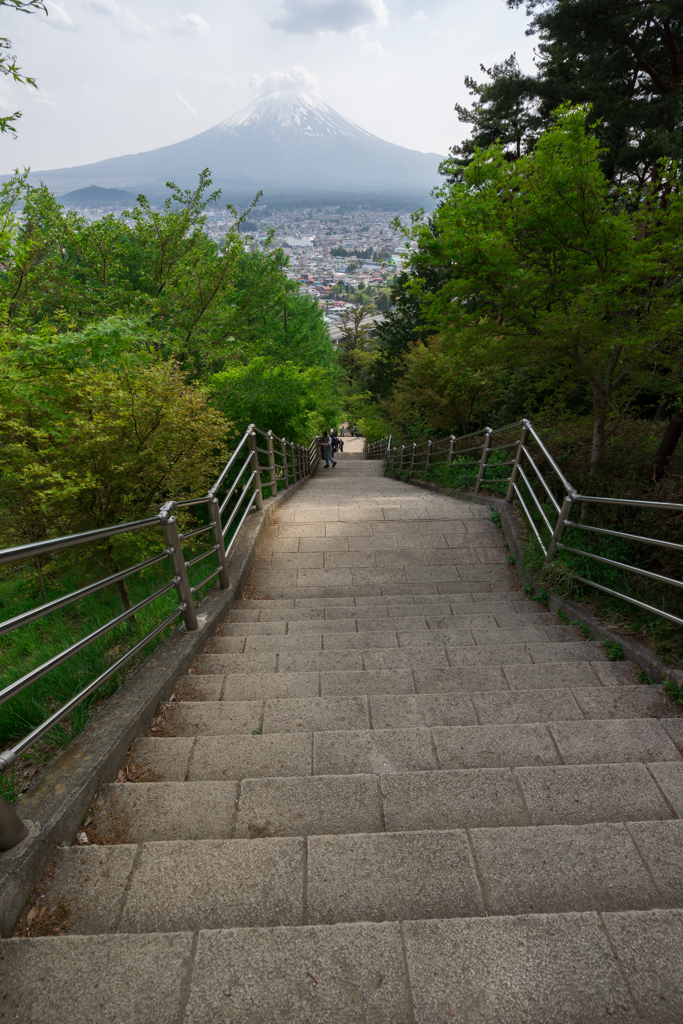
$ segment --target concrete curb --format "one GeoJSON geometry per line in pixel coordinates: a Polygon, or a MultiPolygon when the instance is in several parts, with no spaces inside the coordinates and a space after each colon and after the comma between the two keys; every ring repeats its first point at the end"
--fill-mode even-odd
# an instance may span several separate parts
{"type": "MultiPolygon", "coordinates": [[[[546,591],[548,599],[547,608],[556,614],[560,609],[569,618],[571,623],[577,622],[588,627],[596,640],[620,644],[626,660],[632,661],[657,683],[670,682],[683,687],[683,672],[667,666],[645,647],[634,642],[626,640],[605,627],[581,604],[550,591],[546,591]]],[[[503,533],[510,547],[510,552],[515,558],[515,568],[523,584],[530,584],[535,594],[540,594],[542,588],[537,584],[533,573],[524,571],[525,542],[509,506],[504,500],[491,496],[479,495],[448,488],[442,488],[435,484],[412,478],[407,483],[454,498],[488,506],[500,513],[503,533]]]]}
{"type": "Polygon", "coordinates": [[[13,849],[0,853],[0,936],[10,936],[55,846],[70,844],[99,786],[114,779],[134,738],[144,734],[157,705],[170,697],[180,676],[185,674],[241,594],[249,578],[258,550],[275,510],[311,478],[305,478],[264,502],[263,512],[248,515],[229,558],[230,590],[212,589],[198,608],[199,630],[188,633],[182,625],[147,658],[141,667],[102,707],[85,728],[41,773],[34,787],[15,802],[14,808],[29,827],[29,835],[13,849]]]}

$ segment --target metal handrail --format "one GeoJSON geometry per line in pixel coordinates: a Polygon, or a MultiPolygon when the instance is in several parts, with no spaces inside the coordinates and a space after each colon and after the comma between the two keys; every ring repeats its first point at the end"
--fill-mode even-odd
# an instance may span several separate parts
{"type": "MultiPolygon", "coordinates": [[[[555,558],[559,549],[598,561],[623,571],[633,573],[657,583],[683,589],[683,582],[624,562],[617,561],[587,550],[571,547],[561,541],[566,529],[586,530],[595,534],[618,538],[630,543],[642,543],[666,550],[683,551],[683,544],[574,521],[570,518],[573,507],[579,502],[612,505],[628,508],[683,512],[683,504],[580,494],[576,492],[530,421],[526,418],[495,430],[487,427],[461,438],[454,435],[413,443],[408,478],[418,471],[428,474],[438,454],[438,464],[443,465],[447,445],[447,464],[456,463],[463,468],[479,464],[478,472],[464,472],[465,477],[476,477],[475,494],[484,483],[488,486],[507,484],[506,502],[517,500],[548,564],[555,558]],[[518,440],[492,448],[489,441],[492,436],[518,427],[522,428],[518,440]],[[547,462],[555,481],[552,487],[541,470],[531,449],[531,444],[535,444],[547,462]],[[509,465],[513,467],[507,480],[486,480],[486,473],[489,468],[509,465]],[[487,462],[491,452],[516,448],[515,459],[492,463],[487,462]],[[554,526],[535,490],[541,487],[541,498],[549,500],[558,515],[554,526]],[[483,437],[482,444],[473,448],[457,449],[456,444],[473,437],[483,437]],[[481,451],[480,459],[461,459],[471,451],[481,451]],[[549,543],[544,541],[539,530],[547,530],[550,536],[549,543]],[[533,471],[532,480],[524,468],[524,460],[533,471]]],[[[591,587],[619,598],[679,625],[683,625],[681,617],[574,573],[573,578],[591,587]]],[[[390,437],[374,443],[382,453],[387,474],[397,470],[397,444],[391,445],[390,437]]],[[[402,457],[400,461],[402,472],[404,461],[402,457]]]]}
{"type": "MultiPolygon", "coordinates": [[[[12,682],[0,692],[0,705],[7,701],[173,590],[178,594],[177,606],[118,659],[9,749],[0,753],[0,774],[15,763],[17,757],[28,749],[120,670],[148,644],[182,615],[187,630],[198,629],[195,594],[217,577],[222,590],[229,586],[227,558],[249,513],[262,507],[262,473],[266,473],[271,492],[308,476],[316,467],[319,457],[316,440],[306,447],[280,438],[282,453],[273,450],[273,434],[249,424],[212,487],[201,497],[179,499],[166,502],[157,515],[81,533],[20,545],[0,551],[0,566],[150,528],[161,528],[163,548],[161,552],[134,565],[21,613],[0,624],[0,636],[8,635],[20,627],[39,620],[84,598],[121,582],[167,559],[171,560],[173,576],[160,587],[12,682]],[[203,505],[207,507],[211,521],[180,533],[174,513],[179,509],[189,509],[203,505]],[[213,545],[200,554],[185,561],[182,549],[183,542],[213,530],[213,545]],[[218,567],[196,585],[190,586],[188,570],[213,555],[218,567]],[[265,452],[256,446],[256,434],[268,437],[269,450],[265,452]],[[269,456],[269,467],[261,466],[258,457],[262,453],[269,456]],[[227,544],[226,537],[239,513],[239,520],[227,544]],[[226,492],[220,501],[218,495],[224,488],[226,492]],[[243,479],[250,466],[252,473],[243,479]]],[[[22,839],[20,822],[15,841],[22,839]]],[[[4,812],[13,815],[10,807],[5,803],[4,812]]]]}

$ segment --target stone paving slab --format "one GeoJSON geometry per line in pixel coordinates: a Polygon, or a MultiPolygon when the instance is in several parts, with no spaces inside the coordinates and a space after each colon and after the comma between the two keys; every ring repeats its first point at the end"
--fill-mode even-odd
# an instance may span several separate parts
{"type": "MultiPolygon", "coordinates": [[[[579,826],[559,825],[528,828],[487,828],[471,830],[470,835],[475,862],[482,884],[486,908],[489,914],[504,915],[582,911],[646,910],[666,906],[624,824],[589,824],[579,826]]],[[[652,828],[653,824],[631,826],[634,830],[652,828]]],[[[679,823],[657,823],[657,829],[679,823]]]]}
{"type": "Polygon", "coordinates": [[[658,1024],[679,1024],[683,1017],[683,961],[681,957],[683,938],[683,910],[655,910],[642,913],[611,913],[602,915],[605,927],[633,999],[644,1020],[658,1024]]]}
{"type": "Polygon", "coordinates": [[[26,939],[3,939],[4,958],[0,963],[0,1005],[6,1020],[29,1021],[33,1024],[118,1024],[124,1021],[149,1024],[177,1024],[187,986],[193,943],[192,934],[171,934],[62,936],[26,939]]]}
{"type": "Polygon", "coordinates": [[[242,783],[236,830],[237,838],[249,838],[379,832],[384,830],[381,809],[381,802],[377,777],[373,775],[344,776],[319,776],[310,778],[264,779],[247,779],[242,783]]]}
{"type": "Polygon", "coordinates": [[[577,691],[576,700],[587,719],[619,719],[643,717],[664,718],[674,718],[677,713],[676,706],[669,697],[663,685],[655,686],[617,687],[584,693],[577,691]]]}
{"type": "Polygon", "coordinates": [[[473,693],[471,698],[480,724],[502,724],[545,722],[564,720],[582,720],[584,716],[578,702],[578,697],[569,689],[550,689],[548,690],[506,690],[494,692],[473,693]]]}
{"type": "Polygon", "coordinates": [[[673,821],[654,821],[629,823],[627,827],[640,852],[647,864],[658,890],[671,908],[683,908],[683,821],[673,821]]]}
{"type": "Polygon", "coordinates": [[[140,781],[167,782],[181,782],[185,780],[195,742],[193,737],[162,738],[142,737],[135,740],[131,748],[131,759],[133,764],[143,772],[140,781]]]}
{"type": "MultiPolygon", "coordinates": [[[[542,724],[515,724],[452,728],[435,727],[432,731],[441,768],[453,769],[460,768],[509,768],[520,766],[560,764],[561,760],[547,727],[542,724]]],[[[589,759],[585,756],[584,763],[589,759]]]]}
{"type": "Polygon", "coordinates": [[[399,924],[365,923],[307,927],[200,932],[184,1024],[260,1024],[291,1021],[309,1024],[357,1024],[361,1020],[378,1024],[412,1024],[399,924]]]}
{"type": "Polygon", "coordinates": [[[180,702],[169,707],[164,724],[165,733],[172,736],[223,735],[238,733],[250,734],[261,727],[264,704],[263,700],[241,701],[229,701],[180,702]]]}
{"type": "Polygon", "coordinates": [[[416,1024],[519,1024],[596,1024],[607,1020],[616,1024],[635,1024],[639,1020],[597,913],[454,920],[408,921],[402,925],[416,1024]]]}
{"type": "Polygon", "coordinates": [[[203,780],[212,781],[240,780],[245,778],[306,776],[311,774],[312,756],[312,735],[306,732],[291,733],[272,733],[261,735],[220,737],[216,736],[201,736],[197,738],[187,778],[192,782],[203,780]]]}
{"type": "Polygon", "coordinates": [[[660,788],[673,811],[678,818],[683,818],[683,762],[658,762],[648,764],[648,769],[660,788]]]}
{"type": "Polygon", "coordinates": [[[320,672],[320,687],[322,696],[342,696],[378,694],[414,694],[415,688],[412,670],[406,669],[385,671],[380,670],[372,672],[320,672]]]}
{"type": "Polygon", "coordinates": [[[613,763],[635,761],[681,761],[681,756],[658,721],[646,719],[613,720],[551,723],[549,727],[564,763],[613,763]]]}
{"type": "Polygon", "coordinates": [[[319,732],[314,734],[313,751],[313,775],[380,774],[384,773],[430,771],[438,767],[429,731],[425,729],[377,729],[370,731],[319,732]]]}
{"type": "Polygon", "coordinates": [[[367,697],[361,696],[348,696],[346,697],[329,697],[280,700],[274,699],[266,702],[263,724],[263,733],[286,733],[351,729],[366,729],[370,728],[367,697]]]}
{"type": "Polygon", "coordinates": [[[266,840],[212,840],[143,844],[137,866],[130,883],[119,927],[119,931],[134,933],[146,931],[196,931],[202,927],[259,927],[301,924],[305,846],[301,839],[281,838],[266,840]]]}
{"type": "Polygon", "coordinates": [[[529,665],[520,665],[504,664],[503,671],[511,689],[529,690],[533,688],[545,690],[550,688],[599,687],[601,683],[590,661],[569,661],[565,663],[553,661],[553,662],[529,665]]]}
{"type": "Polygon", "coordinates": [[[518,767],[514,773],[520,781],[526,803],[534,825],[574,824],[646,820],[664,820],[672,817],[672,813],[645,765],[637,763],[630,764],[574,765],[550,767],[518,767]]]}
{"type": "Polygon", "coordinates": [[[484,769],[476,772],[433,772],[388,774],[380,776],[380,781],[387,832],[477,828],[485,825],[499,827],[529,824],[529,817],[518,786],[509,769],[484,769]]]}
{"type": "Polygon", "coordinates": [[[320,673],[316,672],[286,673],[249,673],[241,674],[233,673],[223,677],[222,699],[226,701],[265,700],[276,698],[314,697],[319,695],[320,683],[320,673]]]}
{"type": "Polygon", "coordinates": [[[370,696],[370,711],[374,730],[427,728],[433,726],[452,726],[475,725],[477,720],[473,705],[469,697],[456,694],[436,694],[370,696]]]}
{"type": "Polygon", "coordinates": [[[464,831],[443,831],[439,832],[311,837],[308,841],[308,879],[307,890],[308,922],[331,924],[343,921],[394,921],[415,918],[484,916],[484,909],[466,835],[464,831]]]}
{"type": "Polygon", "coordinates": [[[115,931],[126,894],[125,890],[130,876],[137,851],[137,845],[116,845],[118,846],[62,847],[56,848],[52,874],[44,891],[44,898],[49,909],[55,907],[62,898],[66,899],[68,906],[67,926],[70,934],[91,935],[115,931]]]}
{"type": "Polygon", "coordinates": [[[445,693],[452,693],[503,689],[506,685],[506,677],[503,666],[489,666],[473,665],[444,669],[439,668],[428,670],[418,668],[414,670],[415,687],[418,693],[428,694],[445,693]]]}
{"type": "Polygon", "coordinates": [[[238,790],[235,782],[220,782],[194,781],[190,771],[190,781],[157,783],[111,784],[101,787],[95,810],[95,821],[99,834],[120,843],[122,831],[130,843],[167,840],[225,839],[230,836],[234,823],[238,790]]]}

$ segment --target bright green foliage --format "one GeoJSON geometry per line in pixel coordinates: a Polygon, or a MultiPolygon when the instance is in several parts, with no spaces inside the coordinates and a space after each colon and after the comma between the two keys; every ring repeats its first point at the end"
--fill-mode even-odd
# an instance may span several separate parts
{"type": "Polygon", "coordinates": [[[235,420],[240,432],[252,421],[262,428],[272,429],[277,438],[283,437],[298,442],[309,442],[312,434],[337,421],[339,413],[331,386],[331,377],[320,367],[304,368],[292,362],[277,362],[258,356],[245,365],[235,364],[216,374],[209,381],[215,403],[230,420],[235,420]]]}
{"type": "MultiPolygon", "coordinates": [[[[440,204],[429,224],[412,229],[419,246],[413,261],[416,273],[410,286],[435,334],[444,335],[473,370],[486,365],[513,372],[523,365],[545,387],[557,415],[578,387],[591,391],[594,420],[592,467],[599,465],[609,422],[623,413],[646,380],[669,367],[677,354],[683,330],[680,277],[683,257],[678,242],[683,224],[683,200],[676,189],[664,205],[656,194],[631,214],[614,194],[600,166],[598,142],[587,130],[585,110],[562,108],[554,126],[541,137],[534,152],[510,164],[499,146],[476,154],[461,178],[439,190],[440,204]],[[444,284],[432,289],[420,272],[427,264],[444,272],[444,284]]],[[[670,167],[668,179],[677,181],[678,169],[670,167]]]]}
{"type": "MultiPolygon", "coordinates": [[[[0,362],[0,402],[4,412],[0,425],[0,535],[3,546],[36,541],[45,537],[91,529],[144,517],[170,494],[177,498],[203,493],[224,461],[231,427],[222,414],[211,406],[205,388],[186,383],[177,365],[144,354],[138,361],[130,355],[119,364],[96,364],[81,356],[76,366],[46,339],[41,349],[34,336],[27,345],[3,352],[0,362]]],[[[113,547],[109,545],[107,557],[111,562],[113,547]]]]}

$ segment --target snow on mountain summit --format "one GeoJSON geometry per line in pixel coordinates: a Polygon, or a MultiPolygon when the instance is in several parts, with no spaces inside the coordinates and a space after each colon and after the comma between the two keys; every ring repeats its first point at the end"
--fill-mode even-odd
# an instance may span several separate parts
{"type": "Polygon", "coordinates": [[[216,127],[221,133],[241,134],[242,130],[251,131],[262,129],[278,134],[284,129],[290,129],[310,137],[318,136],[322,138],[332,135],[373,138],[371,134],[344,117],[311,93],[277,90],[253,101],[216,127]]]}

